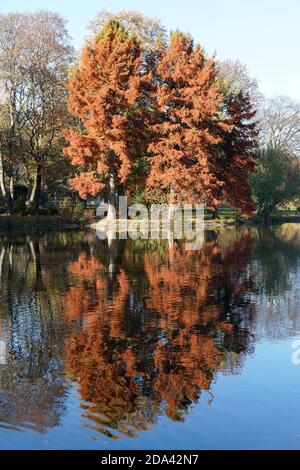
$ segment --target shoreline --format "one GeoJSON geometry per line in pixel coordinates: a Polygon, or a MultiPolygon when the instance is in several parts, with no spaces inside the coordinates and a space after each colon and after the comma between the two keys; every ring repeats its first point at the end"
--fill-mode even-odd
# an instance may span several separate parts
{"type": "Polygon", "coordinates": [[[53,231],[76,230],[84,228],[84,223],[76,220],[62,217],[54,216],[0,216],[0,232],[16,232],[20,233],[25,232],[53,231]]]}
{"type": "MultiPolygon", "coordinates": [[[[55,216],[0,216],[0,233],[15,232],[36,232],[74,230],[91,230],[95,231],[108,230],[115,230],[119,231],[132,230],[136,230],[136,224],[140,222],[140,230],[149,230],[148,221],[139,221],[130,219],[122,220],[108,221],[104,219],[91,221],[76,220],[68,218],[55,216]]],[[[278,217],[274,216],[267,225],[254,219],[245,220],[223,219],[205,220],[204,225],[205,229],[213,229],[246,225],[247,226],[269,226],[287,224],[300,223],[300,216],[288,217],[278,217]]]]}

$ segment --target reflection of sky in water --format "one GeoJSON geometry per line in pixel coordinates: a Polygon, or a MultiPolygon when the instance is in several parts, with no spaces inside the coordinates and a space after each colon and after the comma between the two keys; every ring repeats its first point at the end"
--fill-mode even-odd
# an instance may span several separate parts
{"type": "Polygon", "coordinates": [[[300,233],[298,227],[285,227],[274,229],[226,229],[218,233],[208,232],[202,253],[189,254],[180,247],[169,249],[167,242],[161,245],[142,242],[115,243],[109,250],[105,242],[95,241],[92,235],[78,234],[49,235],[30,244],[24,239],[11,241],[0,237],[0,244],[13,251],[12,264],[7,255],[1,267],[0,320],[0,340],[6,340],[7,364],[0,367],[0,448],[5,449],[179,449],[300,448],[299,402],[300,368],[292,364],[292,342],[300,337],[299,287],[300,233]]]}

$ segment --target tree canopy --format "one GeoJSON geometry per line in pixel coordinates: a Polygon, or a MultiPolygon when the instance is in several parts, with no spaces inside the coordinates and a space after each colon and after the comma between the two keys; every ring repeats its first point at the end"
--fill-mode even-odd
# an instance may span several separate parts
{"type": "Polygon", "coordinates": [[[300,197],[300,170],[298,162],[280,149],[270,147],[260,151],[256,166],[256,171],[252,178],[253,193],[257,204],[258,215],[266,221],[279,204],[283,204],[300,197]]]}
{"type": "Polygon", "coordinates": [[[111,194],[118,187],[123,191],[136,163],[143,161],[148,165],[148,174],[145,180],[145,190],[149,199],[179,203],[196,201],[215,207],[226,198],[236,207],[248,213],[253,209],[248,179],[254,168],[253,162],[256,143],[255,123],[250,122],[254,115],[249,100],[241,93],[224,96],[214,59],[207,58],[202,48],[187,35],[177,32],[173,34],[168,48],[159,43],[156,52],[157,59],[155,69],[145,70],[142,64],[142,49],[137,39],[126,31],[120,22],[113,19],[85,47],[79,67],[74,71],[69,84],[69,111],[79,120],[77,128],[65,134],[69,144],[64,152],[78,171],[72,182],[73,187],[85,198],[106,188],[109,194],[108,199],[113,202],[111,194]]]}

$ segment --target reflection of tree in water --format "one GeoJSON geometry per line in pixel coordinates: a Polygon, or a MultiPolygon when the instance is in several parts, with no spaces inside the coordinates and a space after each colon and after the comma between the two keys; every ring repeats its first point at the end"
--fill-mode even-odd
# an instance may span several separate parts
{"type": "Polygon", "coordinates": [[[51,237],[38,240],[30,237],[17,239],[7,237],[1,240],[0,249],[1,256],[0,269],[1,294],[0,295],[1,339],[6,342],[7,362],[5,366],[1,366],[0,379],[0,421],[7,426],[31,428],[42,433],[49,427],[58,425],[61,415],[64,410],[64,400],[66,389],[63,358],[66,330],[60,322],[61,306],[59,290],[62,286],[62,281],[57,280],[55,289],[53,280],[59,271],[59,280],[66,270],[67,260],[65,249],[55,240],[57,255],[53,255],[51,237]],[[61,265],[64,257],[65,268],[61,265]],[[46,253],[50,249],[51,254],[46,253]]]}
{"type": "Polygon", "coordinates": [[[253,351],[253,337],[286,338],[300,330],[300,288],[299,275],[300,229],[283,226],[272,229],[225,229],[218,232],[207,232],[205,246],[198,252],[188,252],[180,243],[170,247],[167,242],[121,241],[99,242],[90,234],[49,234],[43,237],[0,238],[0,339],[7,341],[7,365],[0,368],[0,422],[9,427],[29,427],[41,432],[60,423],[69,384],[65,377],[65,368],[69,379],[78,382],[84,410],[91,426],[110,436],[132,435],[156,422],[162,412],[175,420],[183,420],[193,404],[205,398],[212,401],[211,386],[218,372],[233,374],[241,370],[245,356],[253,351]]]}
{"type": "Polygon", "coordinates": [[[252,232],[255,239],[255,249],[253,250],[250,268],[255,276],[257,312],[251,323],[251,329],[257,338],[266,337],[273,339],[281,339],[297,335],[300,330],[300,282],[299,275],[300,239],[300,224],[285,224],[277,227],[262,227],[252,232]]]}
{"type": "Polygon", "coordinates": [[[257,284],[260,294],[268,296],[273,296],[280,295],[289,290],[298,267],[298,261],[300,253],[300,232],[294,229],[293,224],[289,224],[292,226],[279,226],[275,228],[266,228],[262,227],[257,230],[255,235],[257,240],[255,249],[253,253],[253,269],[257,268],[257,284]]]}
{"type": "Polygon", "coordinates": [[[163,412],[175,420],[183,420],[191,405],[199,400],[202,391],[209,392],[212,381],[219,370],[229,373],[236,373],[241,366],[243,355],[249,352],[249,335],[240,323],[239,313],[242,308],[251,309],[250,302],[243,303],[251,286],[251,278],[245,275],[245,267],[249,261],[253,242],[248,229],[222,249],[215,234],[200,252],[189,252],[177,245],[170,251],[165,247],[159,249],[154,242],[128,242],[126,248],[114,246],[114,270],[108,269],[112,257],[98,253],[99,262],[84,253],[70,267],[70,272],[78,279],[65,299],[65,317],[80,322],[79,331],[67,341],[66,366],[71,376],[78,380],[82,399],[92,404],[86,406],[86,414],[100,431],[113,437],[113,430],[128,435],[134,435],[137,430],[145,429],[156,421],[158,414],[163,412]]]}

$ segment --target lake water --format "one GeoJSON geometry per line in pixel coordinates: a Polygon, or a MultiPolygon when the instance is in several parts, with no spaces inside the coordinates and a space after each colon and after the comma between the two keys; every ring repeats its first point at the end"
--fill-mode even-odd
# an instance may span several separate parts
{"type": "Polygon", "coordinates": [[[0,449],[179,449],[300,449],[300,364],[300,261],[300,225],[289,225],[265,229],[229,228],[206,232],[204,247],[198,251],[188,251],[182,242],[171,245],[166,241],[101,241],[92,233],[77,232],[50,234],[41,237],[0,235],[0,449]]]}

